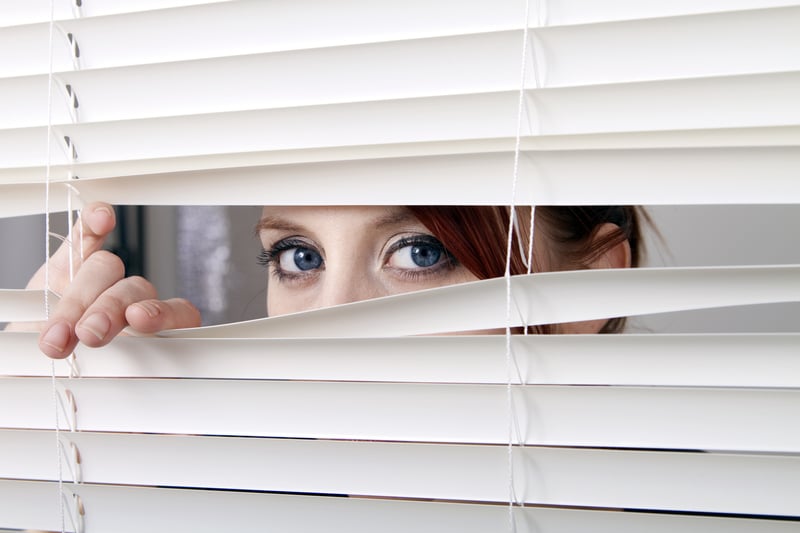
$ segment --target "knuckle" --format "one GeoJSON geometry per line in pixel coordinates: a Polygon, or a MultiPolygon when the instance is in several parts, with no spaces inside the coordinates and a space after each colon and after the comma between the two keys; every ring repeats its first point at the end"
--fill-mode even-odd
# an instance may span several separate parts
{"type": "Polygon", "coordinates": [[[124,315],[124,311],[127,306],[127,303],[124,299],[117,295],[112,293],[105,293],[95,303],[92,310],[101,309],[106,312],[110,316],[115,317],[120,317],[124,315]]]}
{"type": "Polygon", "coordinates": [[[73,325],[78,322],[81,317],[85,315],[89,305],[77,298],[69,298],[65,297],[58,302],[50,318],[50,322],[56,322],[61,320],[65,320],[73,325]]]}
{"type": "Polygon", "coordinates": [[[92,262],[106,270],[116,273],[119,278],[124,277],[125,268],[122,260],[117,255],[105,250],[100,250],[92,254],[87,261],[91,260],[92,262]]]}
{"type": "Polygon", "coordinates": [[[126,278],[127,282],[133,287],[145,294],[147,298],[154,298],[156,293],[154,285],[149,281],[145,278],[137,275],[126,278]]]}

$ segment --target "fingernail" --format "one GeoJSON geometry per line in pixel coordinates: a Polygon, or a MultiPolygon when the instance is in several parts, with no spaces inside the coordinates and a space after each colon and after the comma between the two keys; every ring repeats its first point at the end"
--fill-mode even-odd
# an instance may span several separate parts
{"type": "Polygon", "coordinates": [[[61,322],[53,325],[43,334],[39,342],[59,352],[63,352],[70,339],[71,334],[69,325],[65,323],[61,322]]]}
{"type": "Polygon", "coordinates": [[[77,327],[88,331],[99,340],[103,340],[109,331],[111,325],[109,320],[103,313],[96,313],[89,316],[78,324],[77,327]]]}
{"type": "Polygon", "coordinates": [[[102,205],[97,207],[93,210],[93,213],[100,213],[104,214],[110,218],[113,214],[112,210],[108,206],[102,205]]]}
{"type": "Polygon", "coordinates": [[[95,208],[92,212],[92,216],[90,219],[90,226],[94,232],[99,233],[107,230],[106,226],[113,216],[112,210],[107,206],[102,205],[95,208]]]}
{"type": "Polygon", "coordinates": [[[160,313],[160,308],[156,305],[149,302],[139,302],[132,304],[144,310],[146,314],[147,314],[149,318],[153,318],[157,317],[160,313]]]}

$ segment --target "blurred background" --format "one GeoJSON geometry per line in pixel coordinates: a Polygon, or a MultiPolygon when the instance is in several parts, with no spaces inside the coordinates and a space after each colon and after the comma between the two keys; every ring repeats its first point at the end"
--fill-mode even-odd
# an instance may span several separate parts
{"type": "MultiPolygon", "coordinates": [[[[107,246],[125,260],[128,273],[144,275],[156,285],[162,298],[180,296],[188,298],[200,308],[206,325],[264,317],[267,273],[256,261],[261,246],[253,230],[260,214],[261,207],[156,207],[118,206],[118,227],[107,246]]],[[[646,208],[661,236],[648,229],[646,238],[647,256],[644,266],[698,266],[800,264],[800,205],[775,206],[654,206],[646,208]]],[[[634,318],[629,323],[628,332],[800,332],[800,304],[794,303],[661,314],[634,318]]],[[[0,219],[0,247],[3,251],[0,263],[0,288],[23,288],[30,276],[44,260],[44,216],[34,216],[0,219]]],[[[66,234],[66,214],[51,215],[52,232],[66,234]]],[[[55,239],[51,241],[54,250],[58,243],[55,239]]]]}

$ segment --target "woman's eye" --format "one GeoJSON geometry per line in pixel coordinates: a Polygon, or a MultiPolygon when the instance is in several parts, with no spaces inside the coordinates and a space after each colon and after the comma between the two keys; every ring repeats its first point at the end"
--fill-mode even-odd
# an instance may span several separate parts
{"type": "Polygon", "coordinates": [[[448,255],[442,244],[434,240],[427,240],[414,242],[402,240],[396,244],[387,264],[391,267],[404,270],[411,270],[431,268],[440,263],[448,255]]]}
{"type": "Polygon", "coordinates": [[[278,265],[280,269],[285,272],[304,272],[317,269],[321,267],[323,262],[322,258],[316,250],[305,247],[294,247],[280,252],[278,265]]]}

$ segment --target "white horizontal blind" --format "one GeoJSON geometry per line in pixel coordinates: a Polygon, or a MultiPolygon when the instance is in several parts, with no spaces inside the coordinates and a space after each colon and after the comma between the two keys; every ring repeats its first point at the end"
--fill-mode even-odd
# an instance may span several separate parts
{"type": "MultiPolygon", "coordinates": [[[[61,455],[67,531],[216,531],[242,527],[297,531],[510,531],[509,516],[517,531],[797,531],[800,526],[800,363],[798,334],[554,336],[512,336],[515,370],[509,379],[503,336],[411,336],[506,326],[504,279],[478,282],[256,322],[170,333],[163,338],[123,338],[102,350],[80,349],[74,366],[58,362],[55,392],[33,333],[0,334],[0,402],[7,407],[0,411],[0,527],[60,530],[56,447],[61,455]],[[508,417],[519,430],[509,451],[508,417]],[[55,410],[62,421],[57,445],[54,430],[55,410]]],[[[44,211],[47,123],[51,129],[50,210],[92,200],[146,204],[505,204],[510,202],[525,6],[523,1],[369,2],[84,2],[55,4],[52,105],[48,114],[50,8],[47,2],[0,3],[0,200],[4,217],[44,211]]],[[[531,5],[517,202],[529,204],[631,204],[800,203],[800,104],[800,4],[761,0],[670,2],[554,0],[531,5]]],[[[512,324],[537,324],[702,308],[800,300],[800,266],[777,266],[565,272],[514,278],[512,324]]],[[[44,296],[40,291],[0,291],[0,320],[42,320],[44,296]]]]}

